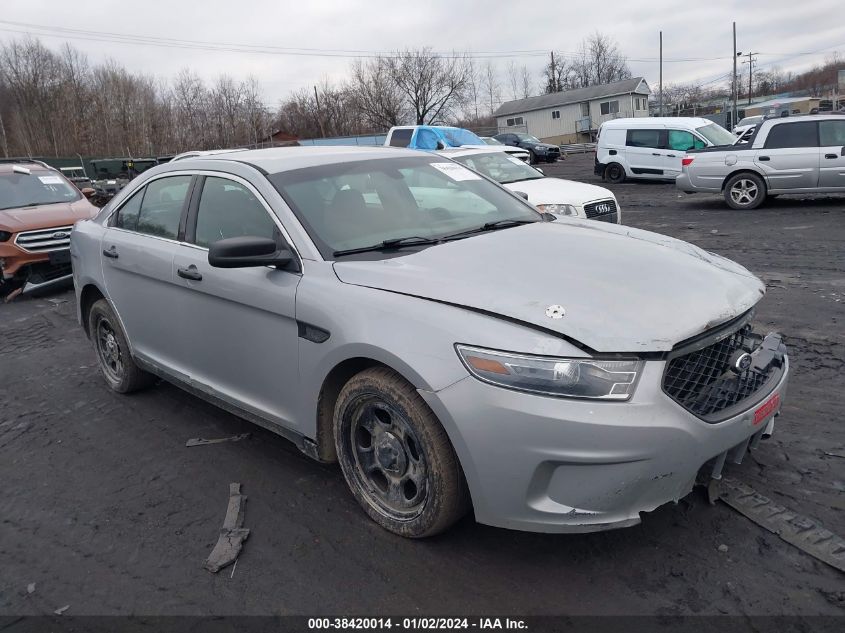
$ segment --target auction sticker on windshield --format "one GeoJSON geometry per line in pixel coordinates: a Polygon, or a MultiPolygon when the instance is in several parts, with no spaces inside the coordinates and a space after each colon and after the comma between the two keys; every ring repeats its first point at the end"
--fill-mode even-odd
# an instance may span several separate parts
{"type": "Polygon", "coordinates": [[[456,181],[473,180],[480,180],[481,177],[465,167],[454,163],[431,163],[431,166],[437,169],[454,180],[456,181]]]}
{"type": "Polygon", "coordinates": [[[58,176],[39,176],[38,178],[42,184],[48,184],[46,185],[57,184],[62,184],[62,179],[58,176]]]}

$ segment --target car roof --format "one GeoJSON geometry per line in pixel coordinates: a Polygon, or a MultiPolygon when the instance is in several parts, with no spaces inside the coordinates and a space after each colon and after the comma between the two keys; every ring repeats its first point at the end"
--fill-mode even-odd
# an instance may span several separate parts
{"type": "Polygon", "coordinates": [[[372,159],[383,159],[401,157],[427,156],[425,152],[402,148],[378,146],[367,147],[349,146],[304,146],[300,147],[283,147],[241,151],[210,156],[201,156],[183,159],[177,162],[166,163],[175,169],[189,169],[196,163],[209,164],[207,163],[232,162],[244,163],[254,166],[267,173],[275,173],[328,164],[333,164],[372,159]]]}
{"type": "Polygon", "coordinates": [[[13,173],[15,167],[23,168],[32,171],[59,171],[39,161],[31,161],[27,160],[17,161],[4,161],[0,161],[0,174],[13,173]]]}
{"type": "Polygon", "coordinates": [[[637,117],[635,118],[626,118],[614,119],[604,122],[601,127],[613,128],[620,127],[646,127],[651,125],[660,124],[684,125],[696,127],[715,123],[711,120],[699,117],[637,117]]]}

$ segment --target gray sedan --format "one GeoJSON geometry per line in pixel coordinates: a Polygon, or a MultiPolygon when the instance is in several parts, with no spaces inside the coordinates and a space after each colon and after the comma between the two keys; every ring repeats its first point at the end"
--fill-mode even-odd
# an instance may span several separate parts
{"type": "Polygon", "coordinates": [[[290,439],[314,460],[338,462],[353,495],[373,521],[398,534],[421,538],[444,530],[471,509],[479,522],[508,528],[554,532],[599,530],[636,524],[642,513],[688,494],[699,472],[718,478],[727,457],[736,462],[772,428],[787,385],[788,361],[779,334],[755,335],[749,322],[765,286],[742,266],[672,238],[615,225],[541,215],[518,196],[443,156],[393,148],[284,148],[191,158],[155,167],[131,182],[97,217],[74,227],[71,248],[80,322],[93,343],[106,383],[123,394],[151,385],[156,375],[290,439]]]}

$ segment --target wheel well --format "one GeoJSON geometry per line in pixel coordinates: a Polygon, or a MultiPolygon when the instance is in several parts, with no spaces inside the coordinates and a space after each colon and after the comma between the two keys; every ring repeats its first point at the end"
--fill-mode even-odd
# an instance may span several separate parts
{"type": "Polygon", "coordinates": [[[82,318],[82,324],[87,336],[91,336],[88,330],[88,316],[91,308],[96,301],[104,298],[104,296],[100,290],[93,284],[88,284],[82,289],[80,300],[80,311],[82,318]]]}
{"type": "Polygon", "coordinates": [[[337,461],[333,432],[333,413],[340,392],[345,384],[355,375],[369,368],[379,366],[387,367],[387,365],[369,358],[352,358],[342,362],[332,369],[324,380],[318,399],[316,438],[318,455],[321,461],[330,462],[337,461]]]}
{"type": "Polygon", "coordinates": [[[721,185],[721,191],[724,191],[727,183],[730,179],[737,175],[745,173],[754,175],[763,180],[764,186],[767,186],[765,179],[762,175],[755,171],[750,169],[741,169],[731,173],[727,176],[726,176],[721,185]]]}

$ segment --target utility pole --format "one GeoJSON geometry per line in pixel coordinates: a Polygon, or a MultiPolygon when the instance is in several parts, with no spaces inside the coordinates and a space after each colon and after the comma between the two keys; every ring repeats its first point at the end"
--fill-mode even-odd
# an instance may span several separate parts
{"type": "Polygon", "coordinates": [[[319,125],[321,132],[321,137],[325,139],[325,131],[323,125],[322,116],[320,107],[318,94],[316,85],[315,84],[314,89],[315,100],[317,112],[317,117],[319,125]]]}
{"type": "Polygon", "coordinates": [[[659,83],[659,116],[663,117],[663,44],[662,31],[660,31],[659,36],[659,83]]]}
{"type": "Polygon", "coordinates": [[[737,52],[736,29],[736,22],[733,22],[733,51],[734,49],[733,61],[732,99],[733,102],[731,120],[731,129],[735,128],[737,124],[737,101],[738,97],[737,76],[737,58],[740,53],[737,52]]]}
{"type": "Polygon", "coordinates": [[[752,99],[752,85],[753,69],[753,65],[757,60],[751,56],[758,54],[757,52],[750,52],[746,55],[748,56],[748,61],[742,63],[747,63],[749,66],[749,82],[748,101],[748,105],[751,105],[752,99]]]}
{"type": "Polygon", "coordinates": [[[559,92],[563,89],[559,84],[557,76],[556,68],[556,64],[554,56],[554,51],[550,51],[550,83],[549,87],[551,92],[559,92]]]}

